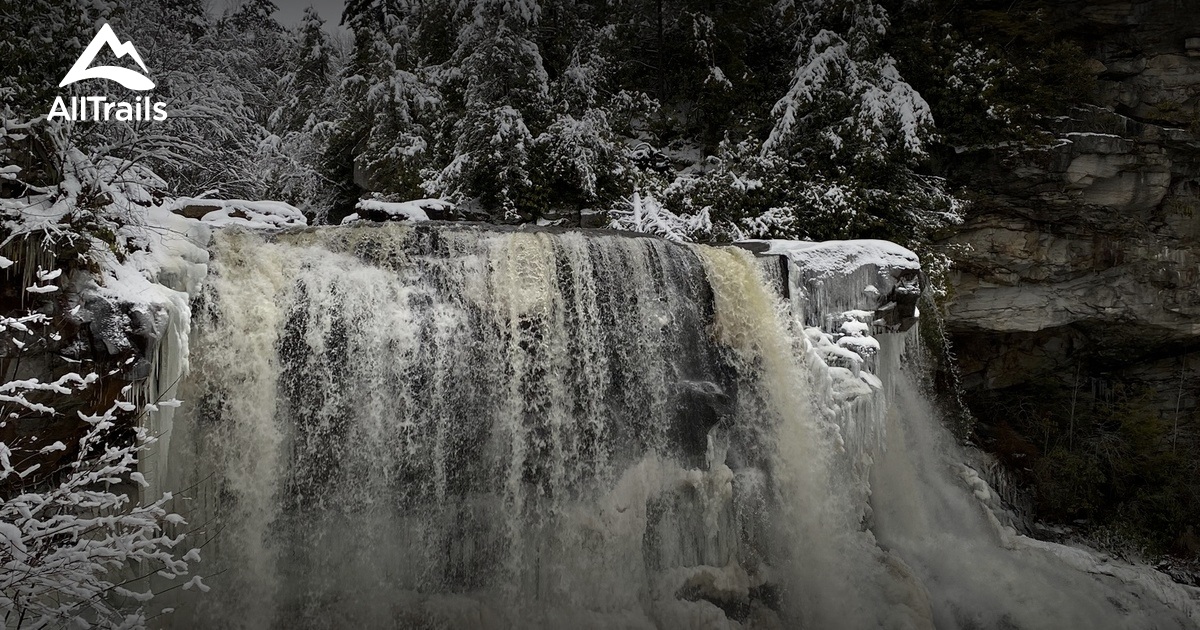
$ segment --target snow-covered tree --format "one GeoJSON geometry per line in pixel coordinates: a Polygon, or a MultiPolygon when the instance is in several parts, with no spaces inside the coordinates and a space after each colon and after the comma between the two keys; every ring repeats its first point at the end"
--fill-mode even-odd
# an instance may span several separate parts
{"type": "Polygon", "coordinates": [[[889,25],[886,10],[871,0],[812,0],[791,7],[799,14],[798,58],[788,91],[773,107],[774,126],[763,145],[763,151],[809,160],[816,165],[822,162],[845,162],[872,168],[891,161],[903,163],[923,156],[934,126],[927,102],[901,77],[894,59],[879,47],[889,25]]]}
{"type": "Polygon", "coordinates": [[[683,209],[712,208],[716,233],[729,237],[797,237],[823,239],[867,236],[893,239],[917,247],[938,227],[957,221],[957,200],[946,191],[944,180],[917,172],[931,142],[936,141],[932,113],[921,95],[903,79],[892,56],[881,46],[889,25],[887,12],[875,1],[815,0],[776,5],[781,18],[793,19],[797,58],[788,88],[771,109],[772,128],[759,145],[749,141],[724,143],[711,168],[701,176],[679,181],[663,194],[683,209]]]}
{"type": "Polygon", "coordinates": [[[536,175],[539,184],[556,192],[558,197],[555,201],[560,204],[573,203],[582,206],[610,201],[614,196],[623,193],[622,186],[628,184],[628,158],[610,126],[607,112],[602,108],[590,108],[578,117],[570,113],[560,113],[546,130],[533,141],[538,154],[536,175]]]}
{"type": "Polygon", "coordinates": [[[187,45],[200,39],[209,31],[211,24],[207,15],[207,7],[209,3],[204,0],[160,0],[155,3],[161,12],[163,24],[171,24],[173,33],[183,37],[183,44],[187,45]]]}
{"type": "Polygon", "coordinates": [[[626,96],[615,94],[615,68],[605,50],[612,45],[615,34],[613,29],[600,27],[583,19],[589,12],[568,1],[547,3],[556,21],[547,27],[553,32],[546,44],[554,49],[558,65],[547,69],[551,120],[535,139],[534,179],[547,205],[559,208],[605,207],[627,196],[632,188],[632,166],[617,127],[628,126],[628,120],[621,121],[619,101],[626,96]]]}
{"type": "Polygon", "coordinates": [[[312,118],[319,114],[325,105],[324,99],[331,84],[335,52],[328,34],[324,29],[325,20],[310,6],[305,9],[300,25],[292,36],[288,53],[278,91],[282,96],[270,118],[270,128],[277,133],[295,131],[313,127],[318,122],[312,118]]]}
{"type": "Polygon", "coordinates": [[[354,48],[330,100],[336,104],[324,160],[324,170],[339,187],[340,215],[350,211],[363,189],[412,197],[423,196],[421,171],[430,165],[434,126],[443,124],[442,107],[443,99],[439,86],[440,65],[449,53],[437,46],[455,13],[450,0],[411,2],[404,0],[350,0],[343,14],[343,22],[354,31],[354,48]]]}
{"type": "Polygon", "coordinates": [[[31,0],[27,2],[6,1],[0,10],[0,29],[10,35],[0,39],[0,70],[5,78],[0,90],[0,104],[8,105],[13,114],[27,120],[46,113],[58,90],[58,82],[79,56],[95,32],[93,26],[97,20],[111,19],[120,13],[120,5],[82,0],[31,0]]]}
{"type": "Polygon", "coordinates": [[[337,60],[330,37],[324,30],[324,21],[311,6],[305,10],[300,26],[287,39],[289,47],[276,93],[279,99],[267,122],[267,134],[259,146],[265,184],[264,193],[267,198],[285,201],[310,210],[312,214],[324,217],[333,201],[334,185],[323,173],[322,162],[332,128],[330,98],[332,94],[331,84],[337,60]]]}
{"type": "Polygon", "coordinates": [[[532,161],[535,130],[546,123],[549,107],[548,78],[533,34],[540,16],[540,6],[536,0],[465,0],[459,7],[462,24],[452,62],[456,67],[455,89],[461,91],[461,116],[455,123],[445,145],[453,147],[449,164],[431,176],[423,185],[430,194],[450,196],[459,200],[478,200],[491,215],[509,221],[528,216],[535,203],[532,161]]]}

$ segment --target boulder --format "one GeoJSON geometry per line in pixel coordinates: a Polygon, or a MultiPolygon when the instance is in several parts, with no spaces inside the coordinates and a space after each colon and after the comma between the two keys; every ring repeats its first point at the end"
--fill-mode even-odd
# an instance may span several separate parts
{"type": "Polygon", "coordinates": [[[277,201],[222,199],[200,199],[181,197],[168,202],[167,208],[171,213],[216,226],[233,225],[259,229],[274,229],[305,226],[309,223],[302,211],[286,203],[277,201]]]}

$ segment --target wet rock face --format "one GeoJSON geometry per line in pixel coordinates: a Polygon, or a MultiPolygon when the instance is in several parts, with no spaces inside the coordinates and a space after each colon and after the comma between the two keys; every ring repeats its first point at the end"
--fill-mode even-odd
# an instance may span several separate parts
{"type": "Polygon", "coordinates": [[[1104,67],[1099,73],[1099,102],[1113,107],[1117,112],[1142,120],[1182,126],[1190,125],[1200,110],[1200,87],[1195,80],[1200,71],[1200,15],[1193,4],[1174,0],[1145,0],[1118,2],[1066,2],[1080,18],[1076,30],[1086,50],[1104,67]]]}
{"type": "Polygon", "coordinates": [[[65,316],[68,322],[78,329],[79,333],[70,344],[61,349],[60,355],[69,359],[94,362],[99,365],[120,365],[114,375],[126,381],[139,381],[151,375],[152,354],[165,327],[166,313],[149,305],[120,302],[95,294],[79,295],[80,309],[65,316]]]}
{"type": "Polygon", "coordinates": [[[1081,106],[1069,119],[1059,121],[1052,146],[1036,149],[998,148],[956,155],[954,175],[978,196],[963,225],[943,243],[956,263],[947,324],[957,348],[967,390],[994,391],[1052,379],[1068,387],[1080,368],[1086,377],[1111,382],[1135,382],[1152,388],[1171,381],[1170,395],[1162,394],[1160,408],[1195,415],[1195,395],[1176,396],[1183,365],[1185,391],[1200,388],[1200,374],[1188,373],[1200,347],[1200,81],[1200,9],[1172,0],[1060,3],[1074,19],[1070,31],[1092,59],[1098,87],[1092,105],[1081,106]]]}
{"type": "Polygon", "coordinates": [[[1169,189],[1172,177],[1170,170],[1171,163],[1162,148],[1152,142],[1140,143],[1111,134],[1067,133],[1067,150],[1058,155],[1071,159],[1063,174],[1066,192],[1083,204],[1104,206],[1123,211],[1134,212],[1152,209],[1162,202],[1169,189]]]}
{"type": "MultiPolygon", "coordinates": [[[[24,465],[39,465],[38,472],[24,481],[39,484],[77,455],[78,441],[88,426],[78,416],[102,413],[116,400],[128,399],[122,388],[143,383],[151,376],[158,346],[166,328],[168,314],[159,306],[116,299],[98,293],[88,270],[78,268],[72,253],[60,249],[54,253],[39,253],[40,260],[33,258],[35,265],[70,270],[54,282],[61,290],[22,298],[20,289],[30,283],[27,259],[20,259],[7,272],[0,272],[0,307],[6,316],[19,317],[34,311],[50,318],[45,323],[31,326],[28,335],[9,330],[0,340],[0,383],[26,378],[50,383],[70,373],[99,377],[80,393],[28,392],[28,400],[54,408],[55,413],[43,413],[13,404],[0,404],[4,422],[0,424],[0,442],[12,446],[24,465]],[[67,447],[62,450],[40,451],[42,447],[61,441],[67,447]]],[[[126,427],[119,427],[112,439],[124,439],[130,435],[126,427]]],[[[0,495],[15,488],[13,480],[0,484],[0,495]]],[[[134,414],[118,414],[132,423],[134,414]]]]}

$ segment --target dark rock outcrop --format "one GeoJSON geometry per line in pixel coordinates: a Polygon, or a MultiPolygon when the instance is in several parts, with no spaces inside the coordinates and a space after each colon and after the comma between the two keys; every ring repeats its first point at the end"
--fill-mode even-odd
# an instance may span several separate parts
{"type": "MultiPolygon", "coordinates": [[[[0,423],[0,442],[9,445],[25,465],[39,464],[38,473],[24,481],[35,484],[52,478],[55,471],[76,456],[79,440],[88,427],[78,416],[104,413],[115,401],[134,397],[123,391],[128,385],[143,386],[151,376],[169,315],[161,305],[118,299],[97,290],[92,272],[79,257],[80,250],[71,243],[44,248],[39,244],[50,239],[39,232],[17,240],[1,251],[16,262],[0,274],[0,312],[9,317],[21,317],[28,313],[41,313],[48,320],[29,327],[27,334],[11,330],[0,341],[0,383],[34,378],[43,383],[53,382],[70,374],[95,375],[95,381],[70,393],[43,391],[26,391],[28,401],[54,408],[54,413],[44,413],[16,403],[0,404],[4,422],[0,423]],[[59,287],[56,291],[36,294],[25,291],[38,269],[65,269],[62,275],[47,283],[59,287]],[[67,446],[61,450],[39,450],[58,441],[67,446]]],[[[131,434],[127,426],[119,426],[109,439],[128,439],[131,434]]],[[[117,416],[134,423],[136,415],[118,411],[117,416]]],[[[0,483],[0,491],[13,488],[0,483]]]]}
{"type": "MultiPolygon", "coordinates": [[[[955,262],[947,323],[958,356],[969,401],[981,405],[1027,388],[1057,387],[1063,397],[1082,388],[1090,392],[1122,385],[1151,390],[1158,413],[1181,421],[1184,433],[1195,430],[1200,379],[1200,201],[1200,10],[1173,0],[1061,3],[1069,32],[1090,57],[1097,84],[1094,101],[1055,123],[1055,142],[1041,148],[998,147],[960,152],[952,161],[952,176],[975,195],[964,224],[942,244],[955,262]]],[[[1062,401],[1043,399],[1033,404],[1052,405],[1062,401]]]]}

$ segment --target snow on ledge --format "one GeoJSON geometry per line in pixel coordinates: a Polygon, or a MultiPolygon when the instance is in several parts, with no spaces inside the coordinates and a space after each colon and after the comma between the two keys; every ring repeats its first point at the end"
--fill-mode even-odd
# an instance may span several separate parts
{"type": "Polygon", "coordinates": [[[816,242],[783,240],[750,240],[741,242],[765,244],[768,248],[760,253],[786,256],[796,264],[815,276],[846,275],[865,265],[873,265],[879,269],[900,269],[921,270],[918,256],[910,250],[889,241],[863,239],[816,242]]]}
{"type": "Polygon", "coordinates": [[[415,222],[431,220],[427,211],[442,212],[447,212],[454,209],[454,203],[440,199],[421,199],[402,202],[389,202],[376,199],[362,199],[355,205],[358,212],[343,218],[342,224],[352,223],[361,220],[405,220],[415,222]]]}
{"type": "Polygon", "coordinates": [[[254,229],[279,229],[293,227],[302,227],[308,225],[307,219],[301,211],[287,203],[276,201],[252,201],[248,200],[195,198],[181,197],[170,202],[168,208],[171,212],[215,226],[235,225],[254,229]]]}

